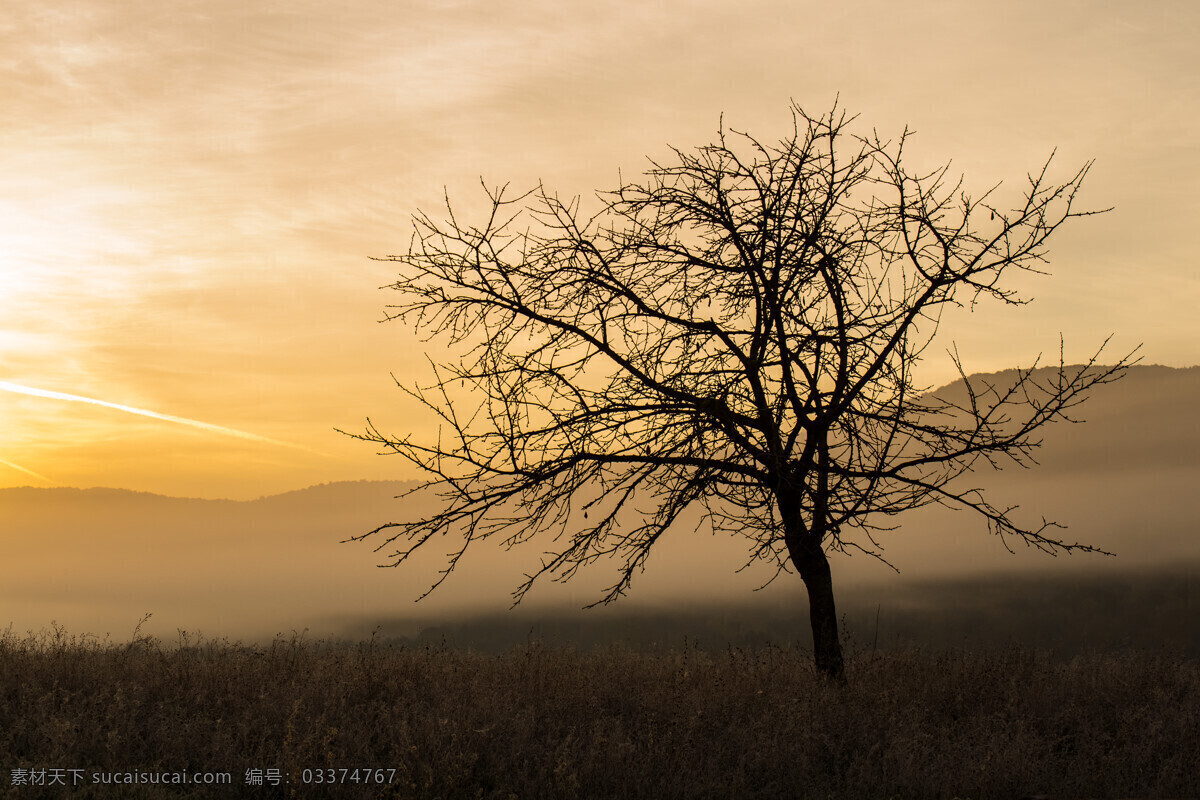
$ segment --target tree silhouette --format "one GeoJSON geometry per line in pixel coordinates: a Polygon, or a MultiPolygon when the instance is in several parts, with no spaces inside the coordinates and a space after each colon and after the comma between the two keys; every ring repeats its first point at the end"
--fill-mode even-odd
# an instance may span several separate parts
{"type": "Polygon", "coordinates": [[[594,214],[538,188],[521,196],[486,188],[491,211],[478,227],[459,221],[448,198],[445,222],[418,212],[409,253],[385,258],[402,266],[387,318],[403,320],[447,350],[434,366],[432,387],[404,389],[440,417],[443,429],[434,441],[383,433],[371,421],[359,435],[425,470],[444,504],[427,518],[384,524],[356,540],[383,533],[394,566],[443,533],[459,542],[432,588],[443,582],[474,541],[496,537],[507,547],[542,536],[551,548],[513,596],[517,603],[543,575],[563,581],[593,561],[616,560],[619,577],[596,602],[608,603],[626,592],[660,537],[688,508],[699,507],[710,528],[749,539],[749,562],[762,559],[799,574],[807,589],[817,669],[841,679],[843,667],[828,552],[853,548],[883,558],[873,534],[900,512],[934,502],[977,512],[994,534],[1051,552],[1098,549],[1056,538],[1054,523],[1026,526],[955,478],[979,466],[1029,465],[1040,427],[1068,416],[1093,387],[1117,379],[1132,360],[1097,366],[1103,346],[1083,368],[1060,365],[1049,380],[1022,369],[1009,386],[967,382],[965,401],[940,399],[914,384],[913,371],[935,334],[944,307],[992,299],[1011,304],[1026,302],[1002,281],[1013,272],[1041,270],[1049,237],[1068,219],[1095,213],[1074,208],[1089,162],[1062,184],[1048,180],[1048,160],[1007,207],[995,201],[999,186],[973,199],[942,169],[915,175],[901,161],[909,131],[892,141],[849,133],[853,119],[837,109],[815,118],[793,104],[791,134],[775,145],[721,127],[717,142],[653,163],[642,179],[601,195],[594,214]]]}

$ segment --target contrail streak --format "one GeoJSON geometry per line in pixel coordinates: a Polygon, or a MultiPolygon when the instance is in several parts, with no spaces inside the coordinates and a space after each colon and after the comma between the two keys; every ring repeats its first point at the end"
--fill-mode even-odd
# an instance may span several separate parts
{"type": "Polygon", "coordinates": [[[190,419],[160,413],[153,411],[76,395],[34,388],[8,382],[0,381],[0,390],[27,395],[67,401],[87,403],[161,420],[189,426],[225,435],[296,449],[310,450],[304,446],[280,441],[247,432],[190,419]]]}
{"type": "Polygon", "coordinates": [[[38,473],[14,463],[0,458],[0,464],[4,465],[18,471],[25,473],[48,483],[56,485],[56,482],[38,473]]]}

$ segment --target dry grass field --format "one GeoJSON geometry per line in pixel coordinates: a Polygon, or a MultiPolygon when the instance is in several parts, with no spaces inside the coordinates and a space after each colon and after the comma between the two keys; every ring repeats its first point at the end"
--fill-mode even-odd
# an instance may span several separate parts
{"type": "Polygon", "coordinates": [[[72,797],[723,798],[1099,798],[1200,796],[1200,662],[1145,650],[1064,657],[1020,649],[852,652],[846,687],[822,684],[804,651],[773,648],[640,652],[617,646],[586,652],[528,644],[496,655],[436,645],[313,642],[297,635],[262,646],[142,637],[118,644],[53,631],[0,638],[0,797],[72,797]],[[224,785],[152,785],[183,773],[228,773],[224,785]]]}

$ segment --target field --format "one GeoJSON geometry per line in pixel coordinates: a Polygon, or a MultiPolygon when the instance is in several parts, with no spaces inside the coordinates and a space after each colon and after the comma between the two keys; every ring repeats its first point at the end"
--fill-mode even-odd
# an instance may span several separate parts
{"type": "Polygon", "coordinates": [[[58,629],[33,635],[5,634],[0,646],[0,797],[97,797],[732,798],[1081,798],[1200,797],[1200,661],[1146,649],[1060,656],[1023,649],[875,649],[851,643],[847,686],[827,685],[815,675],[804,650],[769,646],[707,650],[692,646],[650,651],[615,645],[585,651],[528,643],[498,653],[381,639],[351,644],[282,637],[265,646],[136,636],[127,644],[78,637],[58,629]],[[228,772],[228,785],[146,786],[152,773],[228,772]],[[13,785],[58,778],[74,788],[13,785]],[[112,780],[143,782],[114,788],[112,780]]]}

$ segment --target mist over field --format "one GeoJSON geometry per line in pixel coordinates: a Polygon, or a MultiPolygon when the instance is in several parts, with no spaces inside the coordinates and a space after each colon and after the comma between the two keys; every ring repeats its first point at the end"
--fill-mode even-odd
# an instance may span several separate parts
{"type": "MultiPolygon", "coordinates": [[[[412,602],[430,587],[455,541],[435,542],[413,562],[395,569],[376,569],[391,549],[371,552],[382,540],[344,544],[339,541],[422,509],[421,500],[395,500],[409,484],[364,481],[327,484],[251,501],[184,499],[111,489],[21,488],[0,490],[0,625],[21,633],[60,624],[72,633],[127,639],[144,614],[153,614],[141,630],[171,640],[179,628],[208,637],[263,641],[298,630],[315,637],[442,639],[487,650],[532,638],[582,646],[616,640],[639,646],[680,645],[685,634],[707,646],[804,643],[808,636],[802,583],[789,573],[755,593],[774,571],[763,564],[735,573],[746,559],[746,543],[680,527],[663,540],[627,598],[609,607],[582,612],[615,578],[615,567],[598,564],[567,585],[541,584],[518,609],[509,612],[510,594],[541,553],[537,541],[507,554],[486,543],[473,549],[443,586],[419,604],[412,602]]],[[[971,475],[997,506],[1018,505],[1035,520],[1043,516],[1068,525],[1061,538],[1095,545],[1118,555],[1048,556],[1011,541],[1012,554],[972,515],[929,507],[900,518],[903,527],[879,539],[899,575],[869,556],[832,556],[837,599],[855,646],[988,644],[1009,642],[1071,650],[1164,644],[1194,652],[1200,550],[1192,505],[1200,474],[1200,368],[1139,367],[1115,385],[1103,387],[1079,411],[1086,423],[1048,428],[1037,468],[971,475]]]]}

